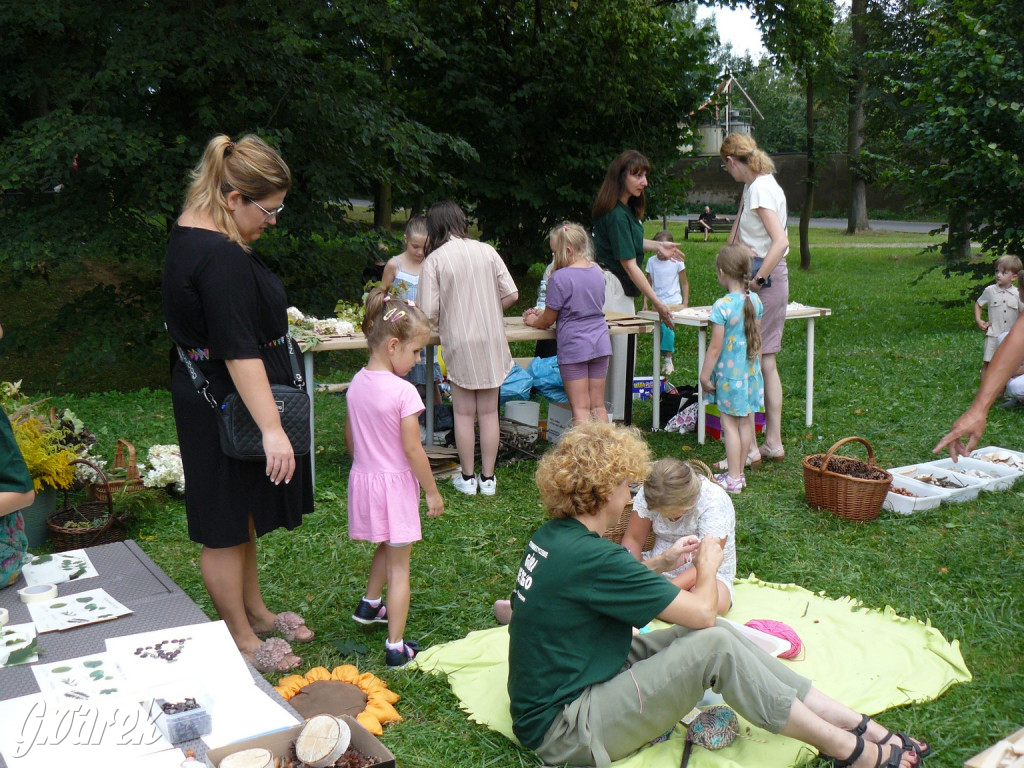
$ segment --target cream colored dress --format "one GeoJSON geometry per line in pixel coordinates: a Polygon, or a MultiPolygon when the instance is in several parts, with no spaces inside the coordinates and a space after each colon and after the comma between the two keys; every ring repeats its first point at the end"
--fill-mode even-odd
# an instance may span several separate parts
{"type": "Polygon", "coordinates": [[[500,256],[490,245],[466,238],[453,238],[431,253],[424,261],[419,284],[419,304],[439,330],[448,379],[460,387],[474,390],[499,388],[512,367],[512,360],[505,332],[501,299],[518,291],[510,273],[500,256]]]}

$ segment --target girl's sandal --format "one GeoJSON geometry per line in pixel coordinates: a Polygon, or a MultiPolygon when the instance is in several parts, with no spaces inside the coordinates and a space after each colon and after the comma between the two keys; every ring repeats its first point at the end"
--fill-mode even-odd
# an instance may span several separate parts
{"type": "Polygon", "coordinates": [[[780,462],[784,461],[785,457],[785,451],[783,446],[770,447],[766,444],[762,444],[759,449],[760,456],[764,459],[780,462]]]}
{"type": "Polygon", "coordinates": [[[901,768],[901,757],[908,752],[913,754],[913,750],[905,750],[894,745],[885,745],[866,742],[861,735],[856,735],[856,744],[849,757],[842,759],[823,754],[819,756],[836,768],[849,768],[859,759],[864,750],[867,743],[871,743],[878,748],[878,755],[873,768],[901,768]],[[889,753],[886,759],[885,752],[885,746],[889,746],[889,753]]]}
{"type": "MultiPolygon", "coordinates": [[[[762,459],[759,452],[754,459],[749,453],[745,461],[745,468],[759,469],[762,459]]],[[[712,464],[713,468],[719,472],[728,471],[728,463],[726,458],[712,464]]]]}
{"type": "MultiPolygon", "coordinates": [[[[895,738],[899,740],[899,746],[905,751],[913,751],[920,758],[928,757],[933,751],[930,745],[926,742],[913,740],[908,734],[901,732],[896,732],[886,729],[886,734],[880,743],[884,744],[888,744],[891,739],[895,738]]],[[[857,736],[864,736],[871,719],[868,715],[862,715],[862,720],[857,726],[849,731],[857,736]]]]}
{"type": "Polygon", "coordinates": [[[308,628],[303,618],[295,612],[287,611],[276,615],[274,626],[274,631],[289,642],[304,643],[312,642],[315,635],[313,631],[308,628]]]}
{"type": "Polygon", "coordinates": [[[279,673],[290,671],[302,665],[301,658],[293,654],[290,646],[284,639],[272,637],[264,641],[260,648],[253,652],[250,660],[254,668],[262,674],[279,673]]]}

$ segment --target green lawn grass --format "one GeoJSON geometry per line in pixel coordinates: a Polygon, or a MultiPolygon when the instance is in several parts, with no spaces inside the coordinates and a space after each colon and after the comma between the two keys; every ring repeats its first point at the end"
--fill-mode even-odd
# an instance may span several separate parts
{"type": "MultiPolygon", "coordinates": [[[[804,503],[801,456],[824,451],[838,439],[855,434],[868,439],[881,466],[896,466],[930,458],[930,449],[969,402],[978,384],[982,342],[968,302],[951,307],[966,284],[933,269],[939,256],[890,243],[929,242],[931,238],[880,233],[853,237],[812,229],[813,270],[801,272],[796,246],[790,257],[791,300],[832,308],[834,316],[818,321],[814,425],[804,426],[804,322],[789,324],[779,362],[786,397],[783,430],[788,459],[750,475],[750,489],[736,499],[739,573],[777,582],[794,582],[832,597],[853,595],[871,608],[893,607],[898,613],[933,623],[947,639],[958,641],[975,681],[954,687],[936,701],[883,714],[882,722],[928,739],[937,749],[927,766],[952,768],[1021,724],[1024,644],[1022,487],[907,517],[884,513],[877,521],[857,525],[811,509],[804,503]]],[[[537,757],[467,719],[442,678],[384,668],[382,631],[366,631],[348,619],[365,583],[371,548],[347,539],[345,505],[349,459],[343,441],[344,401],[340,395],[316,395],[317,490],[315,514],[295,533],[276,532],[261,539],[261,574],[270,606],[301,611],[318,634],[313,644],[299,648],[308,666],[352,663],[383,678],[403,697],[397,706],[405,721],[387,728],[383,739],[403,767],[537,765],[537,757]],[[334,641],[363,643],[366,654],[342,655],[334,641]]],[[[413,600],[407,636],[427,646],[461,637],[471,630],[493,626],[491,601],[509,593],[525,541],[545,518],[532,479],[533,461],[499,467],[497,497],[465,497],[442,485],[448,509],[440,519],[424,519],[424,539],[413,552],[413,600]]],[[[111,457],[117,437],[131,438],[143,456],[148,445],[176,441],[169,397],[165,390],[54,398],[75,410],[101,438],[101,448],[111,457]]],[[[213,617],[212,607],[199,579],[198,548],[187,540],[182,503],[157,493],[138,506],[132,536],[213,617]]],[[[712,265],[719,243],[690,241],[685,244],[692,305],[709,304],[721,294],[712,265]]],[[[716,461],[724,455],[721,443],[697,444],[694,435],[649,434],[654,453],[716,461]]],[[[994,408],[985,444],[1023,448],[1024,412],[994,408]]],[[[365,358],[357,353],[330,353],[317,356],[317,380],[346,381],[365,358]]],[[[696,383],[696,332],[684,327],[677,332],[676,384],[696,383]]],[[[640,337],[638,373],[650,365],[651,337],[640,337]]],[[[650,406],[639,402],[633,412],[638,425],[650,425],[650,406]]],[[[531,302],[536,286],[523,285],[521,306],[531,302]]],[[[849,455],[865,455],[857,445],[849,445],[849,455]]]]}

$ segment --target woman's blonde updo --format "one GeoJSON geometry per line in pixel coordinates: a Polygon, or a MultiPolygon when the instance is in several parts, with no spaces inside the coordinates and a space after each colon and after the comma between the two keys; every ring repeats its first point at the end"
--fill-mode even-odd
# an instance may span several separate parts
{"type": "Polygon", "coordinates": [[[230,192],[236,191],[249,200],[258,200],[289,189],[291,185],[291,174],[287,165],[277,152],[257,136],[249,134],[234,142],[226,135],[220,134],[209,141],[200,163],[190,172],[191,183],[187,192],[184,205],[185,210],[210,213],[218,230],[248,251],[250,247],[243,239],[231,214],[226,198],[230,192]]]}
{"type": "Polygon", "coordinates": [[[775,172],[775,167],[771,158],[758,148],[753,138],[747,134],[734,133],[728,135],[724,140],[720,149],[720,155],[723,160],[730,155],[746,165],[757,175],[770,174],[775,172]]]}

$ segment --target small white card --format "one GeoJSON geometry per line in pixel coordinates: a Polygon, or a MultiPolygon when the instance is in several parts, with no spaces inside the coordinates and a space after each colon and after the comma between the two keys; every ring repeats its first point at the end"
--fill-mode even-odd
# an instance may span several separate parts
{"type": "Polygon", "coordinates": [[[23,571],[26,581],[29,586],[40,584],[56,584],[95,577],[99,574],[84,550],[79,549],[60,553],[40,555],[34,556],[30,562],[24,566],[23,571]]]}
{"type": "Polygon", "coordinates": [[[0,668],[39,661],[38,657],[36,627],[31,623],[0,626],[0,668]]]}
{"type": "Polygon", "coordinates": [[[102,589],[96,589],[43,602],[26,604],[39,633],[62,631],[67,629],[110,620],[132,613],[132,611],[112,598],[102,589]]]}
{"type": "Polygon", "coordinates": [[[134,687],[125,677],[114,657],[107,653],[93,655],[33,666],[32,670],[41,691],[48,699],[65,703],[76,701],[90,701],[98,699],[112,699],[134,695],[134,687]]]}

